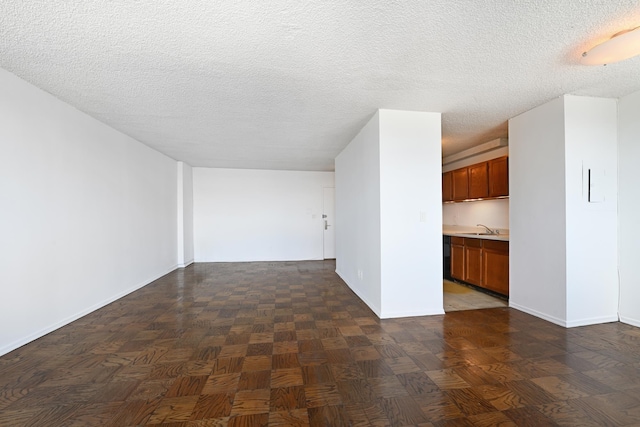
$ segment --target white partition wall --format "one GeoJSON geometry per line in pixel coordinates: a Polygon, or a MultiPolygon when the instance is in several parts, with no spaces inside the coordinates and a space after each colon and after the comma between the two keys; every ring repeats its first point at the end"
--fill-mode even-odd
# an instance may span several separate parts
{"type": "Polygon", "coordinates": [[[640,158],[640,91],[620,99],[618,109],[618,168],[618,184],[619,206],[618,220],[620,292],[620,304],[619,313],[621,321],[640,327],[640,269],[638,265],[640,249],[640,184],[639,162],[640,158]]]}
{"type": "Polygon", "coordinates": [[[567,327],[618,321],[618,299],[619,295],[617,262],[617,101],[613,99],[571,96],[565,96],[565,162],[567,253],[567,327]]]}
{"type": "Polygon", "coordinates": [[[441,117],[439,113],[431,113],[385,110],[380,110],[380,198],[381,250],[382,318],[443,313],[442,290],[442,217],[441,202],[442,198],[441,155],[441,117]]]}
{"type": "Polygon", "coordinates": [[[617,303],[618,299],[616,211],[617,199],[616,178],[617,172],[616,155],[616,100],[570,96],[563,96],[514,118],[509,121],[510,157],[510,306],[567,327],[599,323],[617,320],[617,303]]]}
{"type": "Polygon", "coordinates": [[[510,214],[510,289],[509,302],[511,306],[558,324],[563,324],[566,318],[566,250],[565,195],[564,106],[564,98],[559,98],[509,120],[510,157],[509,162],[510,214]]]}
{"type": "Polygon", "coordinates": [[[380,110],[336,159],[337,272],[380,318],[401,317],[443,313],[442,288],[441,134],[439,113],[380,110]]]}
{"type": "Polygon", "coordinates": [[[0,149],[4,161],[0,170],[0,290],[0,354],[5,353],[80,317],[158,278],[176,267],[177,227],[177,200],[176,195],[177,167],[175,161],[92,118],[0,68],[0,149]]]}
{"type": "Polygon", "coordinates": [[[194,262],[193,223],[193,176],[191,166],[182,162],[177,162],[178,172],[177,198],[178,208],[178,239],[177,258],[179,267],[185,267],[194,262]]]}
{"type": "Polygon", "coordinates": [[[336,271],[347,284],[379,317],[382,313],[380,225],[380,138],[379,111],[373,117],[335,160],[336,202],[336,271]]]}

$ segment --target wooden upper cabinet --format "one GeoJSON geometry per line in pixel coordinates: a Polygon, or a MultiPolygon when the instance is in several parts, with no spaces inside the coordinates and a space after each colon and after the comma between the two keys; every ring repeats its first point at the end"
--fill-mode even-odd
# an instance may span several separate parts
{"type": "Polygon", "coordinates": [[[442,174],[442,202],[449,201],[453,201],[453,181],[452,172],[446,172],[442,174]]]}
{"type": "Polygon", "coordinates": [[[452,190],[453,200],[464,200],[469,198],[469,189],[468,168],[463,168],[452,171],[452,190]]]}
{"type": "Polygon", "coordinates": [[[441,174],[443,178],[442,185],[442,201],[462,201],[468,199],[478,199],[502,197],[509,195],[508,170],[508,156],[498,158],[441,174]]]}
{"type": "Polygon", "coordinates": [[[469,192],[468,196],[473,199],[480,198],[485,198],[489,196],[489,184],[488,165],[486,161],[482,163],[476,164],[468,167],[469,185],[469,192]]]}
{"type": "Polygon", "coordinates": [[[508,164],[508,157],[505,156],[488,161],[489,189],[489,197],[509,196],[508,164]]]}

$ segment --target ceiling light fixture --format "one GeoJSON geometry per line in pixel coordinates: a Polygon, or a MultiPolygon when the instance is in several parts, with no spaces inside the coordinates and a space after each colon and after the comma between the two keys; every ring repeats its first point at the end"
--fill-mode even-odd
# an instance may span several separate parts
{"type": "Polygon", "coordinates": [[[585,65],[605,65],[627,59],[640,54],[640,27],[636,27],[632,29],[621,31],[615,34],[608,40],[594,47],[588,51],[582,54],[581,63],[585,65]]]}

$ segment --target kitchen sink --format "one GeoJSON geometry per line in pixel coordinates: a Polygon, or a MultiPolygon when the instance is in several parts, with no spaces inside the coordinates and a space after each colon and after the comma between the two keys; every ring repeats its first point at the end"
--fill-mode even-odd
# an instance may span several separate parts
{"type": "Polygon", "coordinates": [[[459,233],[462,234],[470,235],[485,236],[490,236],[488,235],[494,236],[498,236],[500,235],[495,233],[481,232],[470,232],[466,233],[459,233]]]}
{"type": "Polygon", "coordinates": [[[509,235],[507,234],[494,233],[482,232],[457,232],[453,234],[455,235],[464,236],[487,236],[504,237],[509,235]]]}

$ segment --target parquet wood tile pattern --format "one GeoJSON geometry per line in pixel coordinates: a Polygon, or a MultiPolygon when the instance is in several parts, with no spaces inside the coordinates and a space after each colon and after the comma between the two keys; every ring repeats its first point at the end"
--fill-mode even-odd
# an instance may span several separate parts
{"type": "Polygon", "coordinates": [[[441,316],[380,320],[335,275],[335,261],[273,263],[197,264],[174,272],[109,305],[0,358],[0,426],[409,426],[640,426],[640,329],[618,323],[566,329],[509,308],[451,312],[441,316]]]}

